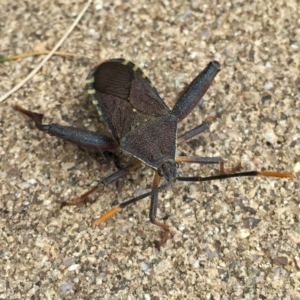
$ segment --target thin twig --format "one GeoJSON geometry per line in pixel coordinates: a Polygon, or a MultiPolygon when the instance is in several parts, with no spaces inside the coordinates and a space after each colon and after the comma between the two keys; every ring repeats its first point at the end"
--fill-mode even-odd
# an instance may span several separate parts
{"type": "Polygon", "coordinates": [[[0,103],[5,100],[13,93],[19,89],[21,87],[37,73],[50,58],[53,54],[62,44],[73,30],[80,20],[90,5],[92,1],[93,0],[89,0],[83,9],[74,22],[69,29],[64,35],[61,39],[50,52],[42,61],[28,76],[12,89],[7,93],[0,98],[0,103]]]}
{"type": "MultiPolygon", "coordinates": [[[[24,53],[7,57],[0,57],[0,63],[17,60],[22,59],[28,57],[44,55],[48,54],[51,52],[46,50],[44,51],[35,52],[29,53],[24,53]]],[[[52,54],[57,56],[74,57],[81,57],[90,58],[89,56],[77,54],[70,53],[64,52],[58,52],[58,51],[52,54]]]]}

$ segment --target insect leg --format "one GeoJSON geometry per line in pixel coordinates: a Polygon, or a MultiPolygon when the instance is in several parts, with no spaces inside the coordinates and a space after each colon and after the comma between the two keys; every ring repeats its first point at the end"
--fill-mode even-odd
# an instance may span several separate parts
{"type": "Polygon", "coordinates": [[[61,208],[65,206],[74,206],[84,202],[89,195],[90,195],[101,188],[102,188],[116,180],[126,175],[131,171],[134,170],[140,166],[141,162],[137,160],[136,159],[133,163],[122,169],[110,175],[101,181],[99,184],[77,198],[70,202],[62,202],[61,204],[61,208]]]}
{"type": "Polygon", "coordinates": [[[154,179],[152,185],[152,189],[153,193],[151,195],[151,202],[150,207],[149,216],[151,223],[158,226],[163,230],[161,239],[160,241],[156,243],[156,247],[159,251],[162,245],[167,241],[169,235],[170,229],[169,231],[169,226],[165,224],[158,221],[157,222],[156,216],[157,212],[158,194],[158,189],[160,178],[160,177],[157,171],[156,171],[154,175],[154,179]]]}
{"type": "Polygon", "coordinates": [[[186,162],[191,163],[208,164],[218,164],[223,163],[223,159],[220,157],[208,157],[190,156],[180,156],[175,158],[175,161],[181,163],[186,162]]]}
{"type": "Polygon", "coordinates": [[[104,157],[111,159],[113,160],[111,161],[113,161],[115,165],[118,170],[122,169],[122,168],[119,157],[115,153],[108,151],[104,151],[103,153],[104,157]]]}
{"type": "Polygon", "coordinates": [[[175,161],[179,163],[187,162],[188,163],[210,164],[219,164],[219,170],[220,174],[227,174],[235,172],[241,169],[241,165],[239,163],[237,166],[229,168],[225,168],[223,159],[220,157],[210,157],[190,156],[180,156],[175,158],[175,161]]]}
{"type": "Polygon", "coordinates": [[[119,147],[116,141],[108,136],[99,134],[95,132],[88,131],[86,130],[73,127],[58,125],[60,124],[48,124],[46,125],[42,124],[43,114],[36,113],[25,109],[18,105],[15,105],[14,109],[29,117],[34,121],[37,128],[41,131],[45,132],[49,134],[69,141],[78,145],[83,146],[89,148],[94,148],[98,150],[115,150],[119,147]]]}
{"type": "Polygon", "coordinates": [[[159,249],[165,243],[168,238],[169,232],[169,227],[166,225],[157,221],[156,222],[157,200],[157,196],[159,192],[169,187],[172,183],[172,181],[169,181],[158,187],[159,180],[159,176],[157,172],[155,174],[154,181],[153,185],[152,185],[155,189],[143,194],[123,202],[119,205],[114,207],[101,216],[92,223],[96,226],[102,223],[114,215],[121,210],[126,207],[150,196],[153,197],[151,200],[150,217],[151,222],[156,225],[162,228],[164,232],[161,241],[156,244],[156,247],[159,249]]]}
{"type": "MultiPolygon", "coordinates": [[[[241,169],[241,165],[239,163],[237,166],[229,168],[225,168],[223,159],[220,157],[202,157],[192,156],[190,157],[177,157],[176,160],[178,162],[188,162],[192,163],[211,164],[219,164],[219,168],[220,174],[225,174],[235,172],[241,169]]],[[[178,138],[177,139],[177,144],[184,142],[192,138],[201,133],[209,128],[211,124],[216,118],[217,117],[210,117],[204,122],[198,126],[188,131],[182,135],[178,138]]]]}
{"type": "Polygon", "coordinates": [[[184,142],[192,138],[208,129],[212,123],[212,122],[216,120],[217,116],[213,116],[206,119],[203,123],[188,131],[183,134],[179,137],[177,139],[177,144],[183,143],[184,142]]]}
{"type": "Polygon", "coordinates": [[[215,77],[220,70],[220,64],[216,61],[211,61],[207,66],[190,84],[179,99],[172,110],[172,114],[176,116],[180,121],[186,117],[194,108],[201,99],[213,81],[215,77]]]}

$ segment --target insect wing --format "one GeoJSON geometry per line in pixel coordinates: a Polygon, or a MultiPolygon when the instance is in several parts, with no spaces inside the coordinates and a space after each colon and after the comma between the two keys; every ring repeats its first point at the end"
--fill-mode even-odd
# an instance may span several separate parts
{"type": "Polygon", "coordinates": [[[159,96],[155,88],[152,87],[149,80],[139,68],[129,61],[121,59],[114,59],[103,63],[91,71],[87,79],[87,83],[88,91],[92,98],[92,102],[96,107],[100,115],[102,115],[107,123],[114,137],[118,141],[135,128],[146,122],[152,118],[169,114],[170,110],[159,96]]]}

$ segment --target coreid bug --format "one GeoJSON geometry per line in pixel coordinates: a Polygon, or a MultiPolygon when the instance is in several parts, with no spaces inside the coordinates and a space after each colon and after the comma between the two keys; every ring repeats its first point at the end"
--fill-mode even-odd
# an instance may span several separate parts
{"type": "Polygon", "coordinates": [[[127,60],[121,59],[111,59],[95,67],[89,74],[86,81],[88,93],[100,116],[102,116],[109,127],[112,137],[81,129],[54,124],[42,125],[43,114],[28,111],[17,105],[14,108],[32,119],[38,129],[49,134],[89,148],[95,148],[101,151],[114,151],[119,148],[135,158],[133,162],[104,179],[96,186],[71,202],[63,202],[61,206],[76,205],[83,202],[92,193],[120,178],[139,167],[142,162],[154,169],[154,177],[151,191],[122,203],[110,210],[94,221],[94,225],[98,225],[129,205],[150,196],[151,200],[149,216],[151,222],[163,229],[163,237],[156,247],[160,248],[166,241],[169,234],[169,226],[156,220],[158,193],[169,186],[174,180],[187,181],[209,181],[235,177],[250,176],[261,176],[285,178],[293,178],[292,174],[286,172],[258,171],[252,171],[236,173],[225,171],[223,159],[219,157],[176,156],[177,145],[190,139],[209,128],[210,121],[205,122],[177,138],[177,126],[194,108],[203,96],[220,70],[220,64],[216,61],[210,62],[207,66],[189,85],[172,109],[168,107],[160,97],[150,81],[138,67],[127,60]],[[178,177],[178,164],[183,162],[205,164],[220,164],[220,175],[205,177],[178,177]],[[166,182],[160,186],[160,180],[163,176],[166,182]]]}

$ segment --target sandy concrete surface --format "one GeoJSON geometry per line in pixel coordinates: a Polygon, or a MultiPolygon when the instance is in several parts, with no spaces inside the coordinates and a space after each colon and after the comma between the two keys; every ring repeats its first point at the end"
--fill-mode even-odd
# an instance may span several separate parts
{"type": "MultiPolygon", "coordinates": [[[[0,299],[249,299],[300,299],[300,227],[299,220],[300,96],[300,8],[297,0],[277,1],[177,1],[94,1],[78,25],[59,50],[79,55],[75,57],[53,56],[35,77],[0,105],[1,196],[0,299]],[[45,114],[45,123],[53,122],[107,133],[106,124],[100,119],[85,90],[85,79],[91,67],[105,59],[123,57],[139,65],[152,81],[167,104],[172,107],[181,91],[211,60],[219,60],[223,68],[199,105],[179,126],[179,133],[192,128],[208,117],[220,115],[208,131],[178,148],[178,154],[224,157],[229,167],[241,163],[243,170],[271,170],[292,172],[296,178],[289,180],[263,177],[234,179],[204,183],[177,183],[160,194],[158,220],[164,220],[171,227],[171,237],[159,253],[153,243],[161,237],[159,229],[148,221],[149,198],[128,207],[104,224],[97,227],[91,226],[93,220],[112,206],[149,190],[153,171],[145,166],[95,194],[87,205],[61,209],[58,203],[74,199],[106,176],[116,171],[114,164],[97,153],[92,154],[66,142],[46,135],[36,129],[31,121],[13,110],[14,104],[45,114]]],[[[0,55],[5,56],[52,48],[70,26],[85,2],[81,1],[4,1],[1,5],[0,55]]],[[[0,64],[0,96],[17,84],[42,60],[43,55],[0,64]]],[[[182,164],[180,174],[188,176],[217,174],[218,167],[182,164]]],[[[126,164],[127,156],[121,156],[122,163],[126,164]]]]}

